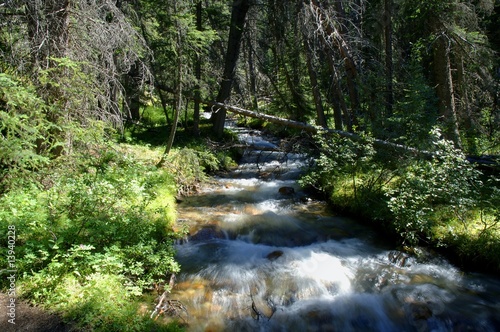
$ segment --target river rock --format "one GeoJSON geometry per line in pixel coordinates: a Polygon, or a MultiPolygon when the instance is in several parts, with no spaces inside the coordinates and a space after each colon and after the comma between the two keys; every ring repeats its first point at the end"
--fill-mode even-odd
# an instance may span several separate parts
{"type": "Polygon", "coordinates": [[[275,250],[267,255],[266,258],[271,261],[273,261],[277,259],[283,255],[283,251],[279,250],[275,250]]]}
{"type": "Polygon", "coordinates": [[[269,300],[264,299],[259,297],[252,297],[251,314],[254,319],[258,320],[261,316],[266,319],[269,320],[273,315],[276,310],[276,309],[269,300]]]}
{"type": "Polygon", "coordinates": [[[262,211],[258,209],[255,205],[256,204],[246,204],[243,208],[242,212],[247,215],[249,215],[254,216],[262,213],[262,211]]]}
{"type": "Polygon", "coordinates": [[[388,257],[391,262],[396,265],[400,267],[406,267],[411,265],[409,262],[410,255],[400,251],[395,250],[390,252],[389,251],[388,257]]]}
{"type": "Polygon", "coordinates": [[[419,302],[415,302],[410,304],[410,311],[411,317],[415,320],[426,320],[430,318],[433,314],[431,309],[430,309],[428,304],[419,302]]]}
{"type": "Polygon", "coordinates": [[[225,238],[225,236],[223,232],[216,226],[212,225],[210,226],[204,227],[198,230],[196,233],[189,237],[189,240],[196,241],[203,241],[215,239],[220,239],[225,238]]]}
{"type": "Polygon", "coordinates": [[[280,188],[279,189],[279,193],[283,195],[292,195],[296,192],[295,191],[293,187],[289,187],[285,186],[280,188]]]}

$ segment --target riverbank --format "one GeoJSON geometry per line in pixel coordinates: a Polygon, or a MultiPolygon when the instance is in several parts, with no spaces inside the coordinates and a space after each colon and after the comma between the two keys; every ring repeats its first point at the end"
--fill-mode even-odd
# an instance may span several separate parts
{"type": "Polygon", "coordinates": [[[382,220],[376,215],[365,212],[361,213],[357,211],[352,210],[348,207],[336,204],[330,200],[325,196],[321,196],[328,200],[334,210],[340,211],[342,215],[359,220],[362,224],[370,228],[378,234],[386,243],[390,243],[409,254],[418,256],[422,251],[441,256],[461,270],[468,273],[482,273],[489,274],[496,277],[500,276],[500,266],[496,257],[496,253],[500,252],[500,238],[496,236],[491,236],[491,240],[479,237],[477,233],[468,233],[465,227],[456,228],[448,233],[436,230],[432,239],[428,241],[419,243],[417,246],[411,246],[405,245],[401,237],[397,232],[393,223],[389,220],[382,220]]]}
{"type": "MultiPolygon", "coordinates": [[[[404,249],[419,246],[443,255],[457,266],[468,271],[478,271],[500,275],[500,215],[500,181],[490,169],[485,170],[483,164],[473,163],[449,141],[443,139],[438,130],[434,130],[429,137],[428,151],[432,151],[433,158],[421,158],[417,155],[400,153],[393,150],[376,146],[369,136],[357,141],[338,135],[317,135],[303,142],[305,153],[314,155],[314,164],[300,181],[302,186],[318,193],[341,213],[355,217],[374,229],[390,242],[404,249]]],[[[282,128],[265,127],[277,136],[282,128]]]]}

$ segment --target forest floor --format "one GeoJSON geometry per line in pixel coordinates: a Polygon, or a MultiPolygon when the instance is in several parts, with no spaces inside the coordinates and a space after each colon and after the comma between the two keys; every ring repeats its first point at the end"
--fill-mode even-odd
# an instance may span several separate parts
{"type": "Polygon", "coordinates": [[[7,306],[9,299],[8,295],[6,293],[0,292],[0,303],[2,308],[1,312],[0,327],[0,331],[7,332],[15,331],[18,332],[22,331],[33,332],[65,332],[74,331],[71,326],[63,322],[61,318],[42,309],[42,308],[31,305],[28,302],[16,299],[15,316],[15,324],[9,323],[9,318],[4,310],[7,306]]]}

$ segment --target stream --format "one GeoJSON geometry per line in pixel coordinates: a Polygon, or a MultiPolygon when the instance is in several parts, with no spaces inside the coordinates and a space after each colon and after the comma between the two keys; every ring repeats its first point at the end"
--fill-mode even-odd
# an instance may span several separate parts
{"type": "Polygon", "coordinates": [[[190,235],[176,245],[177,258],[182,268],[170,297],[181,301],[186,307],[189,314],[184,317],[191,331],[500,331],[500,279],[480,274],[465,273],[439,256],[423,253],[418,259],[384,243],[375,232],[355,220],[336,214],[327,203],[309,198],[296,183],[302,167],[308,162],[307,157],[297,154],[286,154],[275,151],[280,141],[263,137],[261,133],[243,128],[231,128],[237,131],[242,142],[255,147],[246,152],[238,169],[225,176],[216,179],[216,184],[196,195],[185,198],[178,206],[179,222],[189,227],[190,235]]]}

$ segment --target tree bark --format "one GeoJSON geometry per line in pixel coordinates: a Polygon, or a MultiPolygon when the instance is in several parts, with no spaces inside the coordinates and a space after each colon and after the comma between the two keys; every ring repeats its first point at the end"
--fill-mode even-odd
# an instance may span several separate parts
{"type": "Polygon", "coordinates": [[[327,62],[330,69],[331,76],[332,78],[330,86],[330,92],[327,96],[328,100],[333,106],[334,117],[335,129],[342,131],[345,123],[348,131],[352,131],[352,122],[350,121],[349,112],[347,108],[342,90],[341,83],[334,61],[333,57],[327,57],[327,62]]]}
{"type": "MultiPolygon", "coordinates": [[[[346,74],[346,78],[350,101],[349,121],[352,125],[358,125],[357,114],[355,113],[359,112],[360,104],[357,83],[358,70],[354,59],[354,55],[349,44],[344,37],[347,33],[345,21],[347,21],[345,12],[342,1],[336,1],[335,4],[337,14],[341,23],[339,30],[334,24],[328,24],[329,35],[334,37],[334,41],[336,42],[339,53],[343,61],[346,74]]],[[[321,8],[320,4],[319,8],[321,8]]]]}
{"type": "Polygon", "coordinates": [[[477,135],[470,103],[467,83],[465,69],[464,60],[463,55],[459,54],[455,56],[456,60],[455,61],[457,67],[456,76],[456,83],[459,100],[457,110],[458,116],[463,122],[463,128],[465,132],[465,137],[467,144],[467,149],[470,151],[478,151],[477,141],[474,139],[477,135]]]}
{"type": "MultiPolygon", "coordinates": [[[[225,63],[223,75],[218,95],[217,94],[216,102],[225,103],[230,96],[236,69],[236,65],[239,57],[242,35],[246,19],[246,15],[250,7],[250,0],[233,0],[230,29],[225,59],[225,63]]],[[[216,136],[221,137],[223,133],[225,123],[226,113],[226,109],[219,109],[214,112],[212,116],[213,125],[213,129],[216,136]]]]}
{"type": "Polygon", "coordinates": [[[49,60],[50,57],[60,58],[65,56],[68,50],[69,34],[69,0],[31,0],[26,2],[26,13],[28,21],[28,34],[31,40],[33,59],[33,64],[35,64],[35,69],[40,68],[46,68],[56,64],[49,60]]]}
{"type": "Polygon", "coordinates": [[[258,110],[257,84],[257,80],[255,67],[254,62],[254,57],[253,52],[254,52],[251,38],[249,36],[248,41],[248,62],[249,70],[250,92],[250,96],[252,103],[252,105],[253,109],[258,110]]]}
{"type": "Polygon", "coordinates": [[[318,125],[323,126],[321,127],[327,128],[327,124],[326,117],[324,111],[321,95],[318,84],[317,75],[313,65],[312,53],[311,46],[306,36],[304,34],[304,44],[306,60],[311,85],[316,112],[317,116],[316,120],[318,125]]]}
{"type": "Polygon", "coordinates": [[[384,19],[385,51],[385,58],[386,80],[386,93],[385,98],[386,108],[386,117],[392,117],[394,100],[393,93],[393,28],[392,20],[393,10],[393,0],[384,0],[384,19]]]}
{"type": "Polygon", "coordinates": [[[131,67],[129,71],[125,76],[124,86],[126,94],[125,99],[127,108],[129,112],[129,116],[131,120],[136,121],[140,120],[140,75],[138,71],[139,63],[134,63],[131,67]]]}
{"type": "Polygon", "coordinates": [[[454,143],[457,148],[461,148],[461,144],[456,109],[452,73],[451,62],[449,54],[450,52],[450,39],[445,33],[441,33],[435,41],[434,44],[434,51],[433,55],[434,59],[434,76],[436,87],[436,91],[439,101],[439,109],[441,120],[445,127],[444,134],[446,138],[454,142],[454,143]]]}
{"type": "MultiPolygon", "coordinates": [[[[177,86],[175,92],[175,106],[173,120],[170,133],[166,145],[165,150],[162,157],[158,163],[156,167],[161,167],[165,161],[166,157],[170,152],[173,145],[182,106],[182,88],[183,90],[182,81],[183,77],[182,73],[183,67],[183,60],[182,62],[183,54],[183,32],[180,24],[177,23],[177,38],[176,36],[177,60],[176,76],[177,86]]],[[[176,8],[176,1],[174,4],[174,10],[177,11],[176,8]]]]}
{"type": "MultiPolygon", "coordinates": [[[[330,57],[334,57],[329,50],[334,46],[343,62],[346,75],[346,80],[350,101],[350,109],[346,108],[345,121],[349,130],[352,126],[357,124],[356,112],[359,111],[359,101],[357,85],[357,70],[355,61],[349,45],[343,37],[342,34],[328,18],[324,13],[324,9],[321,3],[317,0],[310,0],[304,2],[311,12],[312,16],[316,19],[317,28],[322,42],[327,53],[330,57]]],[[[337,13],[342,16],[342,12],[337,13]]]]}
{"type": "MultiPolygon", "coordinates": [[[[201,57],[198,55],[196,59],[195,68],[195,76],[197,81],[195,87],[195,97],[194,106],[193,123],[193,127],[192,131],[194,136],[197,137],[200,135],[199,125],[200,121],[200,104],[199,100],[201,99],[200,85],[201,77],[201,57]]],[[[196,27],[198,31],[202,32],[202,1],[198,1],[196,5],[196,27]]]]}

